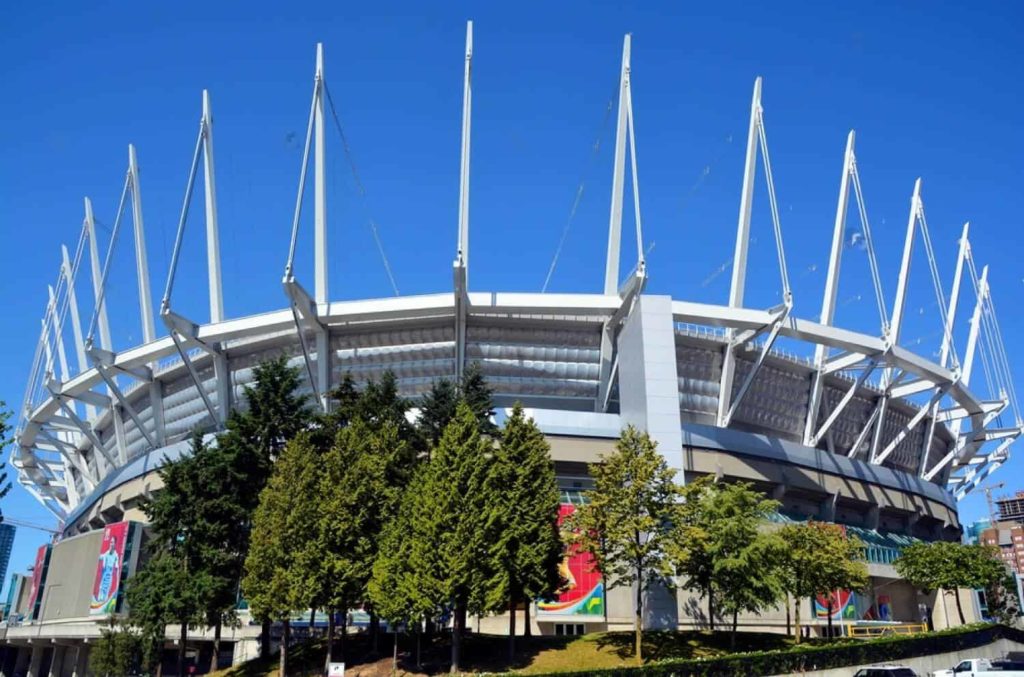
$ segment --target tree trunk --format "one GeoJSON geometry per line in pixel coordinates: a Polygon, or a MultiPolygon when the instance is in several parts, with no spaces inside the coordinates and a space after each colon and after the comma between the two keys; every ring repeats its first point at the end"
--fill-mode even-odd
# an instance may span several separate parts
{"type": "Polygon", "coordinates": [[[317,609],[313,608],[310,610],[309,629],[308,635],[311,640],[314,636],[315,618],[317,609]]]}
{"type": "Polygon", "coordinates": [[[786,612],[786,636],[790,635],[792,631],[791,612],[789,593],[787,591],[786,598],[784,604],[786,612]]]}
{"type": "Polygon", "coordinates": [[[371,653],[375,656],[379,654],[380,619],[374,612],[371,607],[369,611],[369,628],[371,639],[371,653]]]}
{"type": "Polygon", "coordinates": [[[708,606],[709,628],[712,633],[715,629],[714,604],[713,591],[710,585],[707,588],[708,606]]]}
{"type": "Polygon", "coordinates": [[[420,672],[421,666],[421,645],[422,629],[419,622],[416,625],[416,645],[415,656],[416,670],[420,672]]]}
{"type": "Polygon", "coordinates": [[[954,589],[953,593],[956,603],[960,624],[961,626],[966,624],[963,610],[958,589],[954,589]]]}
{"type": "Polygon", "coordinates": [[[211,660],[210,672],[216,672],[219,666],[219,659],[221,639],[222,629],[222,620],[219,616],[214,629],[213,652],[211,660]]]}
{"type": "Polygon", "coordinates": [[[638,577],[637,584],[635,614],[634,625],[635,641],[634,654],[638,664],[642,666],[642,618],[643,600],[642,601],[643,590],[642,585],[638,577]]]}
{"type": "Polygon", "coordinates": [[[394,640],[393,643],[393,647],[392,676],[397,674],[398,641],[398,633],[397,628],[392,628],[394,640]]]}
{"type": "Polygon", "coordinates": [[[333,660],[333,651],[335,628],[335,615],[334,610],[328,610],[327,642],[325,664],[325,675],[329,669],[329,665],[333,660]]]}
{"type": "Polygon", "coordinates": [[[530,602],[531,601],[527,600],[524,610],[524,638],[530,638],[532,635],[530,617],[530,602]]]}
{"type": "Polygon", "coordinates": [[[827,619],[828,633],[828,637],[831,639],[833,635],[833,621],[832,617],[833,613],[833,597],[831,592],[827,599],[827,611],[828,615],[827,619]]]}
{"type": "Polygon", "coordinates": [[[184,669],[186,654],[188,623],[187,621],[182,621],[181,626],[177,659],[177,674],[180,676],[185,674],[184,669]]]}
{"type": "Polygon", "coordinates": [[[738,621],[738,610],[734,609],[733,614],[732,625],[730,637],[730,651],[735,653],[736,640],[738,621]]]}
{"type": "Polygon", "coordinates": [[[260,639],[260,657],[266,659],[270,654],[270,641],[271,623],[269,619],[263,619],[261,625],[262,625],[260,639]]]}
{"type": "Polygon", "coordinates": [[[451,667],[450,672],[453,674],[460,672],[461,646],[461,630],[459,626],[460,606],[457,602],[453,610],[452,619],[451,659],[451,667]]]}
{"type": "Polygon", "coordinates": [[[794,635],[795,643],[799,645],[801,642],[800,608],[800,597],[796,597],[794,601],[794,617],[795,621],[794,628],[794,635]]]}
{"type": "Polygon", "coordinates": [[[508,642],[508,660],[510,668],[515,658],[515,645],[516,623],[516,605],[514,597],[510,595],[509,604],[509,619],[508,642]]]}
{"type": "Polygon", "coordinates": [[[280,677],[287,677],[288,663],[288,644],[290,636],[290,620],[286,617],[283,622],[281,644],[279,658],[279,671],[280,677]]]}

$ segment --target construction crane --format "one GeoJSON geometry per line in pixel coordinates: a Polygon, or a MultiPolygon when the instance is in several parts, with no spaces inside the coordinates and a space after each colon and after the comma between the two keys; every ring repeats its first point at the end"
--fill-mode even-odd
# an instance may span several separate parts
{"type": "Polygon", "coordinates": [[[0,523],[10,524],[16,526],[44,531],[55,535],[61,532],[57,529],[48,527],[22,520],[14,519],[4,516],[0,516],[0,523]]]}
{"type": "Polygon", "coordinates": [[[996,513],[992,497],[992,491],[1005,487],[1005,482],[1000,482],[996,484],[990,484],[983,488],[986,498],[990,521],[990,526],[994,528],[997,522],[996,513]]]}

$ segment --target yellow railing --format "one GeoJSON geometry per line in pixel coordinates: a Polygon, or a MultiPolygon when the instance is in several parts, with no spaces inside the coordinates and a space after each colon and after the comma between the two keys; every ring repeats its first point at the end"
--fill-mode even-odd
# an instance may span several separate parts
{"type": "Polygon", "coordinates": [[[909,624],[875,625],[856,625],[851,623],[846,625],[847,636],[858,638],[869,638],[890,635],[907,635],[925,632],[928,627],[924,624],[909,624]]]}

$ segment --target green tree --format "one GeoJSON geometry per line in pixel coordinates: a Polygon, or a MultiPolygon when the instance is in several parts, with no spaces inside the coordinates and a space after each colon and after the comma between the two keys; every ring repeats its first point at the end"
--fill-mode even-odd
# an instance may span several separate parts
{"type": "MultiPolygon", "coordinates": [[[[237,550],[240,560],[244,560],[250,546],[251,523],[262,491],[266,485],[275,459],[280,455],[286,443],[301,431],[309,429],[314,419],[307,397],[299,392],[302,376],[299,369],[289,366],[287,357],[282,355],[262,362],[253,368],[253,383],[245,387],[243,394],[245,406],[232,410],[225,430],[217,436],[217,445],[229,459],[238,487],[229,494],[244,514],[244,523],[235,533],[237,550]]],[[[261,638],[261,655],[265,656],[269,653],[270,619],[254,615],[264,623],[261,638]]]]}
{"type": "Polygon", "coordinates": [[[162,667],[162,657],[167,625],[178,622],[184,617],[194,616],[200,604],[199,598],[201,591],[195,580],[182,566],[179,558],[164,550],[150,557],[126,583],[126,596],[129,612],[129,622],[138,634],[141,647],[142,665],[160,675],[162,667]]]}
{"type": "Polygon", "coordinates": [[[308,552],[305,548],[309,540],[316,537],[318,510],[315,499],[321,475],[321,458],[309,432],[301,432],[288,442],[274,464],[270,478],[260,495],[252,524],[251,543],[245,563],[242,590],[256,618],[282,620],[283,632],[280,657],[280,674],[287,675],[288,646],[291,611],[298,609],[315,608],[318,580],[315,570],[308,568],[308,552]]]}
{"type": "Polygon", "coordinates": [[[444,430],[455,416],[458,403],[464,401],[473,413],[483,434],[492,436],[497,433],[497,427],[491,419],[494,413],[492,393],[477,363],[470,363],[465,369],[461,380],[457,385],[448,379],[442,379],[435,381],[431,389],[422,399],[419,405],[420,413],[418,424],[425,441],[430,448],[437,445],[444,430]]]}
{"type": "Polygon", "coordinates": [[[189,624],[203,621],[203,602],[212,591],[211,579],[202,559],[202,553],[207,544],[203,543],[202,515],[205,502],[200,477],[201,464],[206,450],[202,435],[196,432],[192,438],[191,453],[173,461],[166,459],[158,472],[164,486],[149,500],[143,502],[142,507],[148,519],[153,537],[150,543],[150,548],[155,557],[163,557],[161,564],[171,561],[181,575],[171,578],[151,580],[148,585],[162,588],[158,594],[165,598],[165,606],[174,611],[173,621],[179,624],[178,671],[180,675],[184,668],[189,624]]]}
{"type": "Polygon", "coordinates": [[[140,639],[138,635],[126,627],[115,627],[112,621],[110,627],[101,629],[101,637],[93,646],[89,654],[89,667],[91,673],[100,677],[118,677],[125,675],[132,674],[138,662],[140,647],[140,639]]]}
{"type": "Polygon", "coordinates": [[[333,638],[333,610],[347,610],[352,603],[367,599],[367,586],[377,554],[382,528],[396,513],[409,457],[406,443],[401,439],[394,419],[382,419],[373,427],[361,418],[355,418],[350,425],[340,430],[331,449],[324,455],[316,502],[318,507],[317,538],[308,540],[301,553],[305,566],[313,571],[317,579],[314,597],[331,612],[328,630],[327,662],[331,661],[333,638]]]}
{"type": "Polygon", "coordinates": [[[1016,580],[1011,573],[1004,571],[1000,578],[986,586],[985,593],[989,618],[1005,625],[1012,625],[1021,614],[1019,598],[1016,593],[1017,589],[1016,580]]]}
{"type": "Polygon", "coordinates": [[[550,448],[541,432],[532,420],[526,418],[521,405],[517,404],[504,426],[489,475],[486,495],[489,503],[487,523],[491,577],[488,582],[487,603],[489,609],[495,611],[507,609],[509,614],[509,660],[514,660],[516,607],[520,603],[553,596],[561,585],[558,569],[564,549],[557,525],[560,499],[550,448]]]}
{"type": "Polygon", "coordinates": [[[801,601],[819,595],[829,595],[829,628],[831,636],[831,595],[836,589],[860,590],[867,586],[869,579],[867,567],[863,555],[863,544],[856,538],[848,537],[841,526],[822,522],[810,522],[784,525],[776,532],[784,545],[778,571],[785,590],[794,597],[795,621],[795,641],[799,644],[801,637],[800,613],[801,601]]]}
{"type": "Polygon", "coordinates": [[[459,402],[455,417],[446,427],[430,460],[415,473],[406,494],[409,501],[408,548],[410,563],[428,608],[437,609],[446,608],[452,611],[452,672],[460,670],[462,634],[466,613],[482,613],[485,609],[487,550],[485,541],[488,503],[485,493],[491,454],[491,443],[481,435],[477,418],[465,403],[459,402]]]}
{"type": "Polygon", "coordinates": [[[957,542],[937,541],[929,543],[919,542],[904,549],[894,564],[899,574],[914,586],[928,592],[935,591],[954,596],[960,624],[966,623],[958,588],[985,589],[1005,575],[1004,565],[996,557],[995,551],[987,546],[962,544],[957,542]]]}
{"type": "Polygon", "coordinates": [[[566,535],[572,544],[593,556],[597,567],[604,573],[609,587],[632,586],[636,589],[634,627],[636,660],[641,663],[643,595],[654,584],[671,585],[672,568],[669,553],[680,488],[674,480],[675,473],[656,449],[656,445],[647,434],[629,425],[623,432],[614,452],[590,467],[595,489],[586,493],[586,502],[566,522],[566,535]]]}
{"type": "Polygon", "coordinates": [[[686,585],[700,590],[707,600],[710,626],[714,629],[714,614],[717,606],[733,617],[730,641],[734,647],[739,612],[757,613],[776,604],[782,592],[781,582],[772,565],[777,559],[781,544],[777,538],[763,530],[767,519],[778,507],[778,502],[767,498],[747,483],[722,483],[705,476],[681,489],[684,500],[680,506],[671,550],[679,573],[685,577],[686,585]]]}

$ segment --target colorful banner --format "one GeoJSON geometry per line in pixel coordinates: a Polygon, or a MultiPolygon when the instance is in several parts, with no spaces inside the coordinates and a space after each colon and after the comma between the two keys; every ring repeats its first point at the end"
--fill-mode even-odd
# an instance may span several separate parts
{"type": "MultiPolygon", "coordinates": [[[[568,549],[559,570],[566,583],[555,601],[539,601],[537,607],[537,618],[543,621],[545,617],[570,615],[581,616],[604,616],[605,608],[603,577],[594,564],[593,558],[590,554],[568,549]]],[[[572,504],[562,504],[560,508],[558,521],[559,525],[575,510],[572,504]]]]}
{"type": "Polygon", "coordinates": [[[837,590],[828,595],[817,595],[814,600],[815,614],[818,619],[827,619],[829,615],[828,611],[830,595],[832,600],[832,620],[850,620],[857,619],[859,615],[857,609],[856,594],[848,590],[837,590]]]}
{"type": "Polygon", "coordinates": [[[35,619],[36,605],[40,600],[43,583],[43,576],[50,547],[50,545],[41,545],[37,551],[37,555],[33,569],[32,582],[28,602],[27,614],[30,619],[35,619]]]}
{"type": "Polygon", "coordinates": [[[117,602],[129,525],[129,522],[119,522],[105,527],[99,553],[90,606],[90,616],[114,613],[117,609],[117,602]]]}

